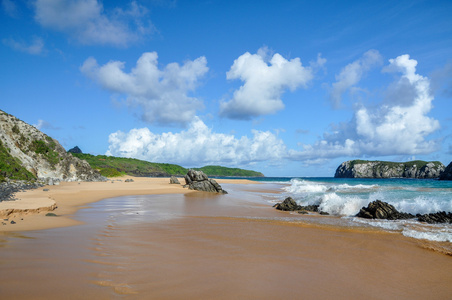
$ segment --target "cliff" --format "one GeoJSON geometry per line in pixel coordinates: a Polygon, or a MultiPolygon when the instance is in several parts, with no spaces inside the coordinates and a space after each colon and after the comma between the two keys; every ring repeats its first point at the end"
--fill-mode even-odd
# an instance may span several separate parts
{"type": "Polygon", "coordinates": [[[342,163],[337,169],[334,177],[337,178],[419,178],[423,179],[434,178],[438,178],[445,168],[445,166],[440,162],[436,161],[432,162],[418,161],[414,161],[401,163],[397,162],[372,161],[358,160],[353,160],[342,163]]]}
{"type": "Polygon", "coordinates": [[[441,180],[452,180],[452,161],[445,169],[441,174],[439,178],[441,180]]]}
{"type": "Polygon", "coordinates": [[[100,181],[106,179],[97,172],[93,170],[87,162],[74,157],[70,154],[55,140],[40,131],[34,127],[20,120],[15,117],[0,110],[0,180],[7,178],[21,180],[40,180],[45,182],[56,181],[100,181]]]}

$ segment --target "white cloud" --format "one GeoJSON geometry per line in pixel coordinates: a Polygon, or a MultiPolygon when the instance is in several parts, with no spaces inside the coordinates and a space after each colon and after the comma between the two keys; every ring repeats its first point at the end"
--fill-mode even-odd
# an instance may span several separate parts
{"type": "Polygon", "coordinates": [[[2,41],[4,45],[8,46],[13,49],[18,51],[34,55],[39,55],[45,52],[44,43],[43,39],[38,37],[34,37],[31,42],[32,43],[27,43],[23,41],[17,41],[13,39],[3,39],[2,41]]]}
{"type": "Polygon", "coordinates": [[[375,50],[369,50],[359,59],[349,64],[341,70],[341,71],[336,77],[336,82],[332,84],[332,87],[330,93],[330,100],[334,108],[339,108],[342,100],[342,96],[347,90],[352,89],[371,68],[382,63],[382,58],[379,52],[375,50]]]}
{"type": "MultiPolygon", "coordinates": [[[[251,54],[247,52],[236,59],[227,74],[227,79],[231,80],[235,79],[239,79],[245,83],[239,89],[235,91],[231,100],[220,104],[220,115],[234,119],[249,119],[263,115],[271,114],[285,107],[281,99],[282,93],[288,89],[292,91],[301,86],[305,86],[313,77],[311,68],[303,67],[299,58],[288,60],[277,53],[270,57],[266,48],[260,48],[257,54],[251,54]]],[[[319,56],[318,64],[322,64],[325,62],[319,56]]]]}
{"type": "Polygon", "coordinates": [[[150,52],[142,55],[137,62],[136,67],[129,73],[124,72],[125,62],[111,61],[100,67],[94,58],[88,58],[80,69],[82,73],[99,83],[102,87],[110,92],[124,94],[128,97],[127,105],[133,108],[137,106],[141,108],[143,119],[150,123],[173,125],[185,125],[195,117],[196,110],[203,107],[202,102],[195,98],[189,97],[188,93],[194,91],[201,77],[206,74],[208,70],[206,57],[200,57],[192,61],[187,61],[182,65],[171,63],[161,70],[158,67],[158,56],[156,52],[150,52]]]}
{"type": "Polygon", "coordinates": [[[364,107],[357,109],[352,120],[348,123],[340,124],[335,132],[325,134],[323,139],[312,145],[303,145],[303,151],[290,150],[291,158],[302,159],[308,159],[324,157],[329,158],[344,156],[354,157],[364,155],[378,156],[393,155],[409,155],[428,154],[438,149],[438,141],[426,140],[427,136],[440,128],[439,122],[427,116],[432,107],[433,96],[431,95],[429,79],[416,73],[417,61],[412,59],[407,55],[402,55],[394,59],[389,60],[390,64],[382,70],[386,72],[397,72],[402,74],[397,82],[392,85],[393,89],[397,90],[400,94],[411,95],[409,99],[405,97],[402,101],[394,100],[373,109],[364,107]]]}
{"type": "Polygon", "coordinates": [[[109,139],[110,146],[107,155],[130,157],[156,162],[176,163],[186,166],[196,166],[214,164],[218,164],[234,166],[245,165],[253,162],[266,161],[280,161],[286,154],[286,148],[282,140],[272,133],[267,131],[252,131],[252,139],[245,136],[237,138],[233,135],[214,132],[203,123],[197,116],[191,123],[187,130],[176,133],[169,132],[156,135],[147,128],[133,129],[126,133],[120,131],[110,134],[109,139]]]}
{"type": "Polygon", "coordinates": [[[117,8],[109,15],[105,14],[102,4],[95,0],[37,0],[35,3],[35,19],[41,26],[68,34],[73,38],[84,44],[108,44],[118,46],[127,46],[130,42],[135,42],[146,34],[150,32],[152,25],[144,23],[144,17],[147,13],[146,9],[135,2],[131,2],[129,9],[125,10],[117,8]]]}

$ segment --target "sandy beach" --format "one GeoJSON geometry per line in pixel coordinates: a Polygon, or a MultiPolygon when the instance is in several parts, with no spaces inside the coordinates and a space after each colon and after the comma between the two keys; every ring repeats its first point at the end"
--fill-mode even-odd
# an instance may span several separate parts
{"type": "Polygon", "coordinates": [[[448,299],[452,291],[452,260],[450,256],[424,248],[421,242],[398,234],[363,228],[343,228],[309,223],[306,218],[279,211],[259,201],[259,193],[272,191],[245,180],[217,180],[230,192],[227,196],[191,191],[179,185],[169,185],[169,178],[133,178],[134,182],[125,182],[125,178],[119,178],[123,181],[67,183],[17,194],[25,206],[3,207],[3,219],[8,219],[0,228],[0,290],[2,297],[14,299],[110,299],[114,298],[147,299],[429,299],[448,299]],[[41,203],[36,206],[26,208],[28,201],[41,203]],[[51,210],[57,217],[45,216],[51,210]]]}

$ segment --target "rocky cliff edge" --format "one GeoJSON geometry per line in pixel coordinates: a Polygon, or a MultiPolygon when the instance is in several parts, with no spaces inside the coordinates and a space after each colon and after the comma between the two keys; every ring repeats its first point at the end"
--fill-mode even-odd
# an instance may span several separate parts
{"type": "Polygon", "coordinates": [[[13,178],[16,179],[37,179],[46,183],[60,181],[102,181],[106,179],[95,170],[93,170],[87,162],[74,157],[69,153],[55,140],[43,133],[33,126],[28,124],[5,112],[0,110],[0,154],[7,158],[12,163],[3,162],[4,166],[0,170],[0,176],[4,178],[11,178],[23,168],[23,178],[13,178]],[[8,170],[13,162],[16,166],[8,170]]]}

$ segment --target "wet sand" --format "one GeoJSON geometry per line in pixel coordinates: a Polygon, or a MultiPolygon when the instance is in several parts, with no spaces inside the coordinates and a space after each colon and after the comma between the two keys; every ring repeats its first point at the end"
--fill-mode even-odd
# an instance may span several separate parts
{"type": "MultiPolygon", "coordinates": [[[[226,184],[222,186],[231,193],[227,195],[215,195],[178,189],[177,193],[159,193],[147,197],[138,190],[134,196],[117,197],[90,204],[89,208],[72,213],[80,226],[20,232],[4,232],[0,240],[0,294],[7,299],[113,299],[117,298],[138,299],[404,299],[449,299],[452,291],[452,257],[420,247],[418,241],[397,234],[362,228],[343,228],[309,224],[309,218],[277,211],[260,201],[259,191],[266,190],[255,185],[226,184]]],[[[168,186],[162,181],[163,191],[168,186]]]]}

